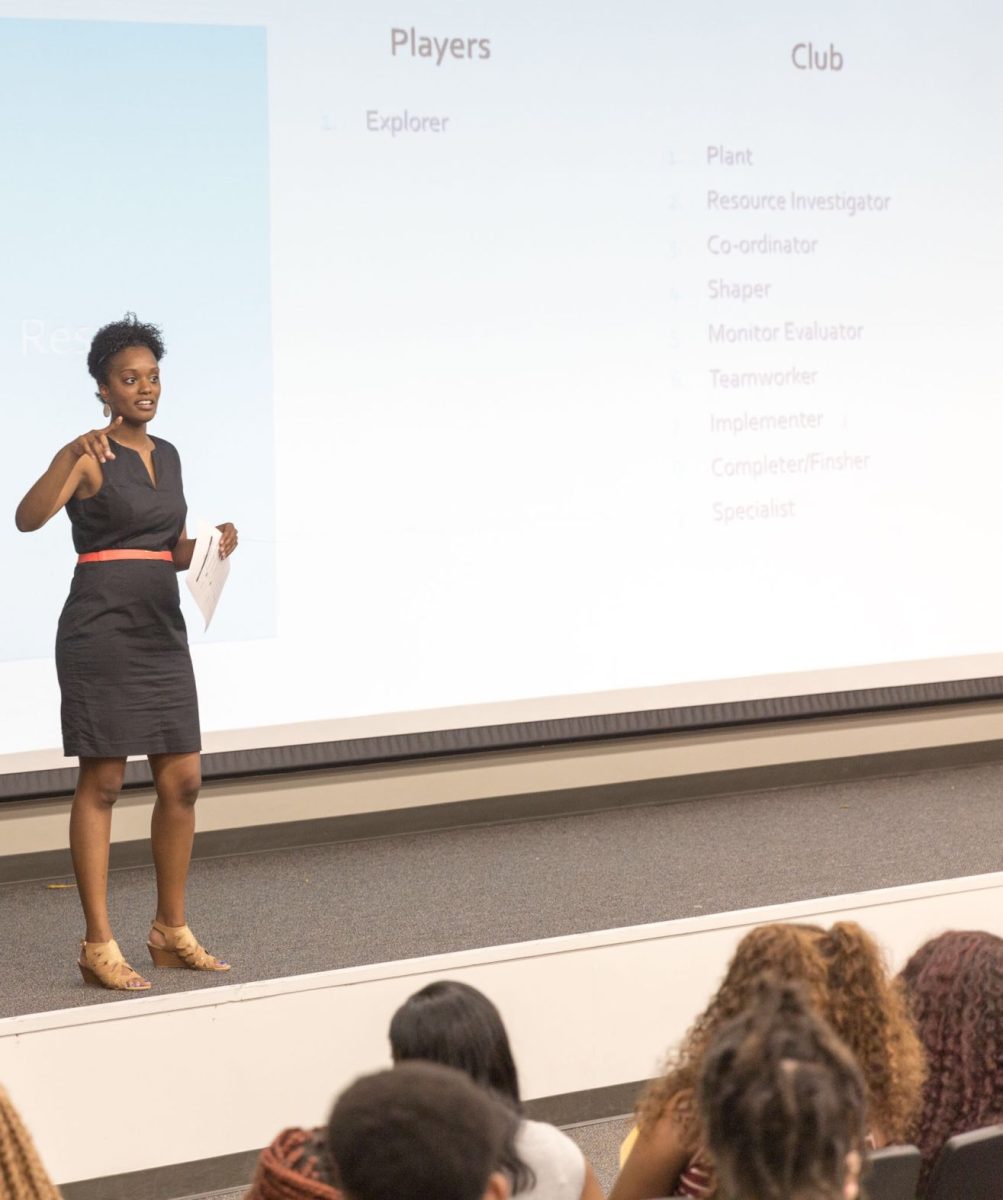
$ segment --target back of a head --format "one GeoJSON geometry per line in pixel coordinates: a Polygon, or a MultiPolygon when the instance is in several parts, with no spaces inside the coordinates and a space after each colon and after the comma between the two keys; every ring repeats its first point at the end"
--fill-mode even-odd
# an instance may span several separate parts
{"type": "Polygon", "coordinates": [[[37,1153],[32,1140],[7,1093],[0,1086],[0,1198],[14,1200],[59,1200],[59,1192],[51,1181],[37,1153]]]}
{"type": "Polygon", "coordinates": [[[670,1100],[681,1094],[688,1099],[676,1112],[681,1120],[692,1121],[696,1117],[688,1098],[696,1084],[707,1047],[723,1024],[748,1010],[760,993],[765,980],[778,984],[793,982],[803,988],[811,1004],[822,1012],[828,1005],[827,966],[818,944],[824,929],[811,924],[771,923],[752,928],[740,940],[730,960],[722,981],[707,1007],[690,1028],[678,1049],[670,1055],[664,1074],[648,1087],[638,1107],[638,1118],[643,1127],[649,1125],[661,1116],[670,1100]]]}
{"type": "Polygon", "coordinates": [[[503,1199],[509,1190],[497,1167],[513,1137],[517,1119],[512,1112],[458,1070],[434,1064],[414,1062],[359,1079],[343,1093],[334,1106],[329,1123],[328,1145],[337,1185],[350,1200],[480,1200],[487,1195],[503,1199]]]}
{"type": "Polygon", "coordinates": [[[520,1107],[518,1076],[504,1024],[495,1005],[477,989],[458,981],[442,980],[428,985],[410,997],[393,1015],[389,1032],[392,1056],[395,1063],[417,1060],[434,1062],[461,1070],[477,1083],[492,1090],[516,1108],[520,1107]]]}
{"type": "Polygon", "coordinates": [[[828,1001],[821,1011],[861,1066],[867,1088],[872,1124],[890,1142],[909,1140],[921,1103],[924,1068],[923,1051],[900,984],[890,977],[880,949],[872,937],[855,922],[840,921],[819,937],[819,946],[828,967],[828,1001]]]}
{"type": "Polygon", "coordinates": [[[928,941],[914,953],[900,974],[928,1061],[922,1112],[914,1137],[924,1157],[923,1182],[946,1139],[1003,1120],[1003,938],[981,931],[948,931],[928,941]]]}
{"type": "Polygon", "coordinates": [[[719,1005],[722,1018],[734,1016],[745,1010],[752,998],[758,994],[763,979],[767,976],[776,983],[793,982],[803,988],[810,1002],[821,1011],[828,1001],[828,980],[826,964],[819,947],[819,937],[825,933],[821,927],[808,924],[786,923],[771,923],[756,927],[745,934],[737,946],[718,994],[725,1001],[719,1005]]]}
{"type": "Polygon", "coordinates": [[[855,1155],[860,1155],[864,1142],[866,1096],[862,1075],[851,1054],[824,1020],[813,1012],[803,989],[794,984],[771,986],[748,1011],[723,1025],[708,1047],[699,1083],[700,1109],[708,1145],[720,1183],[720,1194],[732,1200],[842,1200],[853,1192],[855,1155]]]}

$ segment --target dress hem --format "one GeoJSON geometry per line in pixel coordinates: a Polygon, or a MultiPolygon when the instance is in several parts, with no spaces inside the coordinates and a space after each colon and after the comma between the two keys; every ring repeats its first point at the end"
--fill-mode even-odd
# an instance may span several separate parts
{"type": "Polygon", "coordinates": [[[192,746],[176,747],[172,746],[138,747],[132,744],[123,745],[117,744],[100,748],[70,748],[64,744],[63,751],[65,757],[112,758],[140,756],[147,757],[151,755],[201,753],[201,743],[192,746]]]}

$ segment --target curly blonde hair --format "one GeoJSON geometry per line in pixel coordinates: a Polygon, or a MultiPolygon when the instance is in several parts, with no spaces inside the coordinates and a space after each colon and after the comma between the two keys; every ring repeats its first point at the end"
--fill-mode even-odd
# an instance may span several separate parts
{"type": "Polygon", "coordinates": [[[818,926],[780,923],[756,927],[742,938],[733,956],[724,979],[705,1011],[694,1022],[676,1051],[669,1056],[663,1074],[650,1085],[640,1099],[636,1113],[642,1129],[649,1128],[671,1108],[697,1142],[701,1138],[693,1094],[710,1041],[722,1025],[754,1004],[764,981],[776,983],[800,982],[814,1010],[827,1020],[857,1058],[866,1082],[871,1123],[890,1141],[905,1140],[919,1112],[923,1081],[923,1058],[920,1043],[898,986],[890,980],[877,945],[856,923],[839,921],[829,932],[818,926]]]}
{"type": "Polygon", "coordinates": [[[837,922],[821,939],[819,948],[828,966],[829,999],[823,1014],[859,1061],[867,1086],[871,1121],[890,1143],[909,1140],[921,1109],[925,1067],[924,1052],[900,982],[890,978],[880,950],[872,938],[855,922],[837,922]]]}
{"type": "Polygon", "coordinates": [[[0,1196],[10,1200],[60,1200],[60,1193],[52,1183],[38,1155],[33,1142],[7,1092],[0,1086],[0,1196]]]}

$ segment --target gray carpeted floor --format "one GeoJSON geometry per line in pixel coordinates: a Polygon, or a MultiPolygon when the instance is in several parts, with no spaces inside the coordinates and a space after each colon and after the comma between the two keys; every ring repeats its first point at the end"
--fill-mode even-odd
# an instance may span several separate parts
{"type": "Polygon", "coordinates": [[[565,1131],[575,1140],[593,1167],[605,1194],[611,1188],[619,1169],[619,1147],[634,1123],[632,1115],[619,1118],[589,1122],[565,1127],[565,1131]]]}
{"type": "MultiPolygon", "coordinates": [[[[197,861],[190,877],[190,923],[210,948],[236,965],[229,976],[157,971],[156,992],[185,990],[546,937],[1003,869],[1003,764],[902,777],[795,789],[197,861]]],[[[0,1017],[116,1000],[121,995],[83,986],[74,964],[81,925],[76,892],[33,882],[0,886],[0,927],[4,932],[4,969],[0,978],[0,1017]]],[[[152,868],[114,871],[109,892],[116,936],[136,967],[147,969],[145,938],[154,903],[152,868]]]]}
{"type": "Polygon", "coordinates": [[[243,1200],[247,1190],[245,1187],[237,1190],[216,1191],[209,1193],[203,1193],[196,1196],[180,1198],[180,1200],[243,1200]]]}

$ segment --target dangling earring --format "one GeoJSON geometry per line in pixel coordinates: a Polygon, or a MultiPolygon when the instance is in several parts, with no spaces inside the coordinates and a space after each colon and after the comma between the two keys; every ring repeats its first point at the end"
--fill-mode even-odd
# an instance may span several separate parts
{"type": "Polygon", "coordinates": [[[111,408],[106,402],[103,406],[103,414],[105,418],[109,418],[111,415],[111,408]]]}

